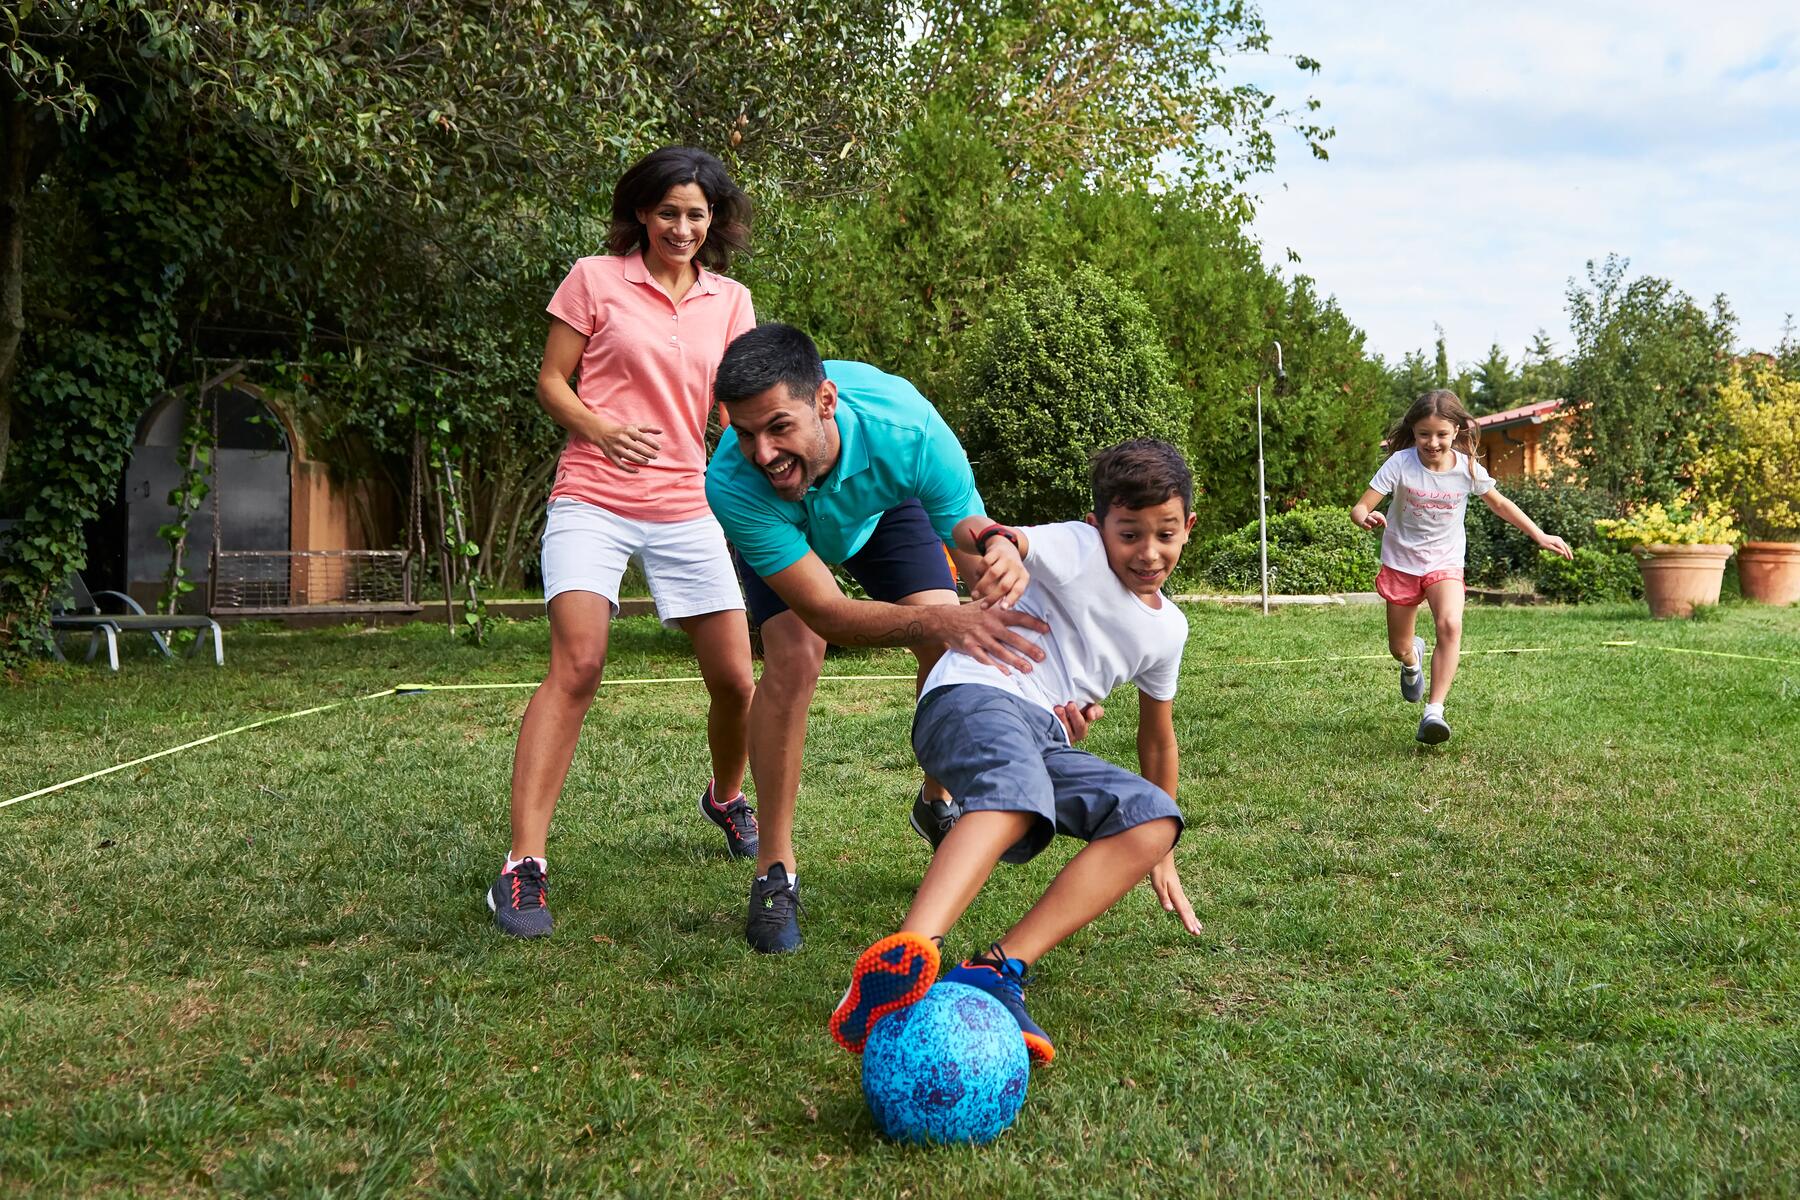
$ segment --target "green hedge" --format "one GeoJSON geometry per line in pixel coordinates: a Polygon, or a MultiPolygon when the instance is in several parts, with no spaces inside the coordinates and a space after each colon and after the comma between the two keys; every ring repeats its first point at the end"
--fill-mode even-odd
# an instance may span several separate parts
{"type": "MultiPolygon", "coordinates": [[[[1379,565],[1379,536],[1356,526],[1346,508],[1302,505],[1269,518],[1269,586],[1272,593],[1309,594],[1372,590],[1379,565]]],[[[1238,529],[1190,548],[1177,575],[1183,588],[1199,587],[1234,592],[1252,592],[1260,589],[1260,555],[1257,523],[1253,521],[1238,529]]]]}
{"type": "Polygon", "coordinates": [[[1572,562],[1547,551],[1539,550],[1533,578],[1536,591],[1548,599],[1570,604],[1632,600],[1643,596],[1642,576],[1631,554],[1583,546],[1575,549],[1572,562]]]}
{"type": "MultiPolygon", "coordinates": [[[[1560,536],[1573,547],[1604,547],[1593,521],[1619,515],[1615,505],[1604,495],[1569,478],[1504,479],[1499,489],[1548,533],[1560,536]]],[[[1494,586],[1505,582],[1511,576],[1534,576],[1539,568],[1539,548],[1523,533],[1493,514],[1483,503],[1471,499],[1467,533],[1466,577],[1471,584],[1494,586]]]]}

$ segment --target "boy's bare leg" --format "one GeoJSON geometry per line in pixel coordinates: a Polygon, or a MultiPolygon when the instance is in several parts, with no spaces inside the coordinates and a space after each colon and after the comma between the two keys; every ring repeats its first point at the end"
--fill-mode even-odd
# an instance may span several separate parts
{"type": "Polygon", "coordinates": [[[1424,590],[1436,627],[1436,640],[1431,657],[1431,677],[1428,701],[1433,704],[1444,704],[1459,665],[1461,636],[1465,598],[1464,583],[1459,579],[1445,579],[1433,584],[1424,590]]]}
{"type": "Polygon", "coordinates": [[[549,673],[528,704],[521,727],[515,756],[511,795],[511,855],[516,859],[530,856],[543,860],[549,825],[568,773],[585,717],[602,678],[612,606],[605,597],[592,592],[572,591],[558,594],[550,602],[551,648],[549,673]]]}
{"type": "MultiPolygon", "coordinates": [[[[1066,865],[1032,909],[1002,938],[1004,954],[1030,965],[1077,930],[1094,921],[1147,876],[1174,844],[1179,828],[1173,817],[1153,820],[1120,833],[1091,842],[1066,865]]],[[[938,852],[940,858],[949,844],[948,839],[938,852]]]]}
{"type": "Polygon", "coordinates": [[[1028,833],[1036,817],[1026,812],[979,811],[965,814],[948,833],[935,852],[900,930],[935,938],[945,936],[967,908],[991,874],[1003,853],[1028,833]]]}

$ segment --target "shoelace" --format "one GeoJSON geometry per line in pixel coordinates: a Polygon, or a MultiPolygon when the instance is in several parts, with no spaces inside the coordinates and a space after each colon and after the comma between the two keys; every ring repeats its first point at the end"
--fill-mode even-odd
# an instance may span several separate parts
{"type": "Polygon", "coordinates": [[[534,860],[525,860],[512,873],[512,906],[515,910],[544,909],[547,884],[543,871],[534,860]]]}
{"type": "Polygon", "coordinates": [[[1031,979],[1013,967],[998,943],[993,943],[987,952],[972,959],[975,964],[986,967],[995,971],[1008,994],[1015,999],[1022,1001],[1022,989],[1031,979]]]}
{"type": "Polygon", "coordinates": [[[790,884],[775,888],[759,889],[757,894],[765,903],[752,907],[751,922],[759,925],[764,924],[786,925],[790,908],[795,915],[805,911],[795,888],[790,884]]]}
{"type": "Polygon", "coordinates": [[[737,840],[746,840],[758,830],[754,808],[741,796],[724,806],[721,812],[737,840]]]}

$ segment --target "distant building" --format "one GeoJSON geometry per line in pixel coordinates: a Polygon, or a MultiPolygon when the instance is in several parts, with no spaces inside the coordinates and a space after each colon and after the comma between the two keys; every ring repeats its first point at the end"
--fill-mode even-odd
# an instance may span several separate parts
{"type": "Polygon", "coordinates": [[[1568,415],[1569,407],[1563,399],[1550,399],[1479,417],[1475,420],[1479,429],[1479,458],[1489,473],[1497,478],[1532,476],[1548,471],[1559,459],[1566,458],[1568,434],[1560,422],[1568,415]]]}

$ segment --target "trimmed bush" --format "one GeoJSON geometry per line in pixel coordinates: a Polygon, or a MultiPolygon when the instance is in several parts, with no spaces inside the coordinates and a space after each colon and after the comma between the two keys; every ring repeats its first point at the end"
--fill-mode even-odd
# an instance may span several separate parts
{"type": "Polygon", "coordinates": [[[997,302],[994,314],[979,336],[955,418],[989,513],[1013,524],[1069,520],[1091,509],[1090,462],[1092,454],[1130,438],[1156,437],[1181,445],[1191,403],[1176,383],[1161,336],[1142,298],[1093,267],[1081,265],[1064,278],[1040,270],[1026,272],[1020,286],[997,302]]]}
{"type": "MultiPolygon", "coordinates": [[[[1618,510],[1604,494],[1590,490],[1568,477],[1503,479],[1499,489],[1548,533],[1560,536],[1573,548],[1602,545],[1593,521],[1618,516],[1618,510]]],[[[1470,498],[1467,531],[1466,577],[1471,584],[1496,586],[1513,576],[1532,576],[1538,571],[1540,549],[1522,532],[1502,520],[1477,499],[1470,498]]]]}
{"type": "MultiPolygon", "coordinates": [[[[1303,505],[1269,518],[1269,585],[1271,593],[1310,594],[1372,590],[1379,565],[1379,537],[1355,525],[1347,508],[1303,505]]],[[[1177,573],[1187,586],[1200,585],[1229,592],[1254,592],[1260,588],[1260,560],[1257,522],[1253,522],[1188,550],[1177,573]]]]}
{"type": "Polygon", "coordinates": [[[1583,546],[1575,549],[1572,562],[1547,551],[1539,550],[1534,577],[1534,587],[1539,594],[1557,602],[1574,604],[1633,600],[1643,596],[1642,578],[1634,558],[1629,554],[1583,546]]]}

